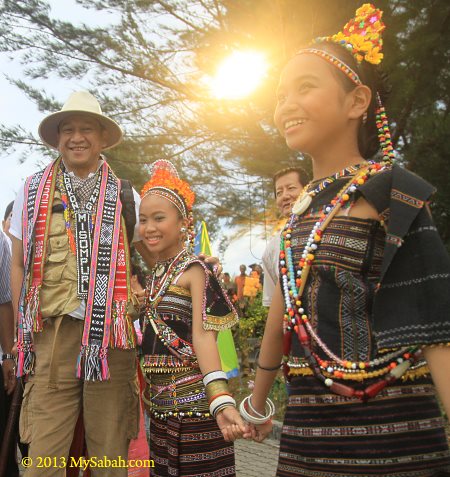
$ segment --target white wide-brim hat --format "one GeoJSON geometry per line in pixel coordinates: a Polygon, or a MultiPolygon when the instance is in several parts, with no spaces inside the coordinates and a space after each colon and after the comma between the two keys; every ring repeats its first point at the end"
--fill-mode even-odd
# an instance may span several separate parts
{"type": "Polygon", "coordinates": [[[107,133],[106,144],[104,150],[114,147],[122,141],[123,133],[119,125],[113,120],[107,117],[103,114],[99,103],[93,95],[86,91],[77,91],[72,93],[60,111],[52,114],[43,119],[39,126],[38,133],[43,142],[50,147],[58,149],[58,129],[61,122],[68,117],[76,114],[87,115],[96,119],[103,126],[107,133]]]}

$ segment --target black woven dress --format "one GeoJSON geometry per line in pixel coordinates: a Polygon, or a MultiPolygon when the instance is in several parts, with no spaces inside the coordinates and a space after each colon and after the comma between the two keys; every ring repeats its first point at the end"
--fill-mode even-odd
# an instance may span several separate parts
{"type": "MultiPolygon", "coordinates": [[[[449,284],[449,259],[442,246],[429,216],[424,213],[416,215],[403,237],[401,250],[386,267],[386,254],[390,244],[387,234],[392,230],[392,195],[388,197],[384,213],[387,231],[378,221],[344,216],[335,217],[325,230],[313,263],[303,297],[302,303],[319,338],[341,359],[365,362],[409,345],[450,342],[447,316],[430,315],[428,319],[429,330],[425,342],[421,331],[425,326],[425,310],[416,313],[409,308],[419,307],[430,287],[436,291],[427,300],[447,300],[441,293],[449,284]],[[413,262],[420,254],[421,246],[434,243],[434,265],[416,272],[413,262]],[[405,315],[412,317],[408,329],[404,329],[405,315]],[[394,346],[383,346],[387,341],[394,346]]],[[[428,477],[450,475],[450,456],[444,421],[425,362],[416,362],[400,380],[389,386],[367,402],[334,394],[312,375],[298,340],[294,337],[290,362],[291,388],[281,439],[280,457],[277,476],[343,477],[352,476],[428,477]]],[[[334,183],[313,201],[311,210],[295,220],[292,229],[291,245],[295,264],[299,261],[303,249],[316,220],[315,214],[345,183],[346,179],[334,183]]],[[[384,205],[379,196],[391,189],[397,173],[390,171],[375,180],[379,182],[362,191],[373,205],[379,206],[374,197],[384,205]]],[[[363,380],[356,371],[353,378],[340,381],[362,390],[380,378],[375,376],[363,380]]],[[[329,359],[316,342],[313,350],[323,359],[329,359]]],[[[429,304],[431,314],[437,304],[429,304]]],[[[401,182],[405,173],[400,172],[401,182]]]]}

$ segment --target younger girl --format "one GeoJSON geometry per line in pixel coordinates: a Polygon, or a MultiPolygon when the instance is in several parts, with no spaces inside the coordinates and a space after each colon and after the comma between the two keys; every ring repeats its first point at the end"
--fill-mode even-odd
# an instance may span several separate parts
{"type": "Polygon", "coordinates": [[[374,66],[382,60],[381,12],[369,4],[364,4],[340,34],[318,39],[300,51],[288,62],[281,75],[275,121],[290,148],[312,155],[314,178],[293,207],[294,213],[283,232],[279,256],[280,284],[272,302],[261,350],[253,395],[245,399],[241,406],[242,414],[257,427],[253,432],[256,440],[262,440],[271,428],[268,418],[273,410],[265,401],[283,355],[291,383],[291,391],[282,433],[278,477],[298,475],[316,477],[370,476],[425,477],[450,475],[450,456],[443,421],[429,373],[433,379],[448,416],[450,412],[450,261],[430,216],[427,203],[434,189],[423,179],[391,163],[394,155],[383,105],[383,87],[374,66]],[[377,132],[383,154],[380,163],[368,160],[377,152],[377,132]]]}
{"type": "Polygon", "coordinates": [[[245,426],[235,407],[235,402],[228,390],[225,372],[221,371],[220,360],[216,343],[216,331],[232,327],[237,321],[237,315],[226,294],[204,263],[185,249],[184,244],[191,231],[194,194],[187,183],[180,180],[173,165],[166,161],[158,161],[153,165],[151,178],[142,191],[139,219],[140,233],[150,253],[158,258],[147,281],[142,365],[147,378],[147,385],[143,397],[150,415],[150,452],[155,464],[151,476],[235,476],[233,441],[245,432],[245,426]]]}

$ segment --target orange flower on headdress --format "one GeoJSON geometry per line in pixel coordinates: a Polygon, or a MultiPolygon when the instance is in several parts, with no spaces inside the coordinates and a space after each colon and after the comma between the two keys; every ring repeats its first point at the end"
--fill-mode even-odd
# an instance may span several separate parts
{"type": "Polygon", "coordinates": [[[188,183],[180,179],[174,166],[171,162],[164,160],[158,160],[152,165],[151,178],[143,187],[141,193],[141,197],[143,197],[153,188],[161,187],[170,190],[180,197],[189,212],[191,210],[195,200],[195,194],[190,187],[188,183]]]}
{"type": "Polygon", "coordinates": [[[314,43],[329,41],[339,44],[348,50],[354,56],[359,64],[363,59],[372,64],[379,64],[384,56],[381,52],[383,43],[381,32],[384,30],[385,26],[381,19],[383,12],[379,9],[375,8],[371,3],[366,3],[356,10],[355,18],[351,19],[344,27],[342,31],[332,36],[317,38],[314,43]]]}

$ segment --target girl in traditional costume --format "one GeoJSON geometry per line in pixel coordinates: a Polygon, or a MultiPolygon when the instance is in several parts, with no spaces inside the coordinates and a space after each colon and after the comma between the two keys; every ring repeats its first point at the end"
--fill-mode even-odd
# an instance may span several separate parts
{"type": "Polygon", "coordinates": [[[143,187],[139,219],[140,232],[151,254],[159,257],[147,281],[142,365],[148,382],[143,396],[150,416],[150,452],[155,464],[151,476],[235,476],[234,451],[232,441],[243,434],[245,427],[227,386],[226,374],[221,370],[220,359],[216,343],[216,333],[237,324],[237,314],[216,277],[205,264],[185,248],[186,237],[192,237],[192,209],[194,194],[187,183],[180,180],[173,165],[166,161],[157,161],[152,168],[151,180],[143,187]]]}
{"type": "Polygon", "coordinates": [[[262,344],[253,394],[240,403],[241,414],[254,425],[253,434],[256,440],[262,440],[271,428],[272,403],[266,399],[281,362],[291,382],[291,391],[282,432],[278,476],[298,475],[315,477],[380,476],[426,477],[450,475],[450,457],[443,419],[435,394],[436,386],[448,416],[450,412],[450,261],[426,205],[434,189],[421,178],[392,163],[394,154],[383,104],[384,90],[375,66],[382,60],[382,12],[365,3],[341,32],[330,37],[320,38],[301,50],[288,62],[281,75],[275,119],[276,124],[291,149],[307,153],[312,156],[314,177],[293,208],[293,213],[282,234],[279,259],[280,283],[272,303],[262,344]],[[371,160],[381,144],[382,156],[378,162],[371,160]]]}

